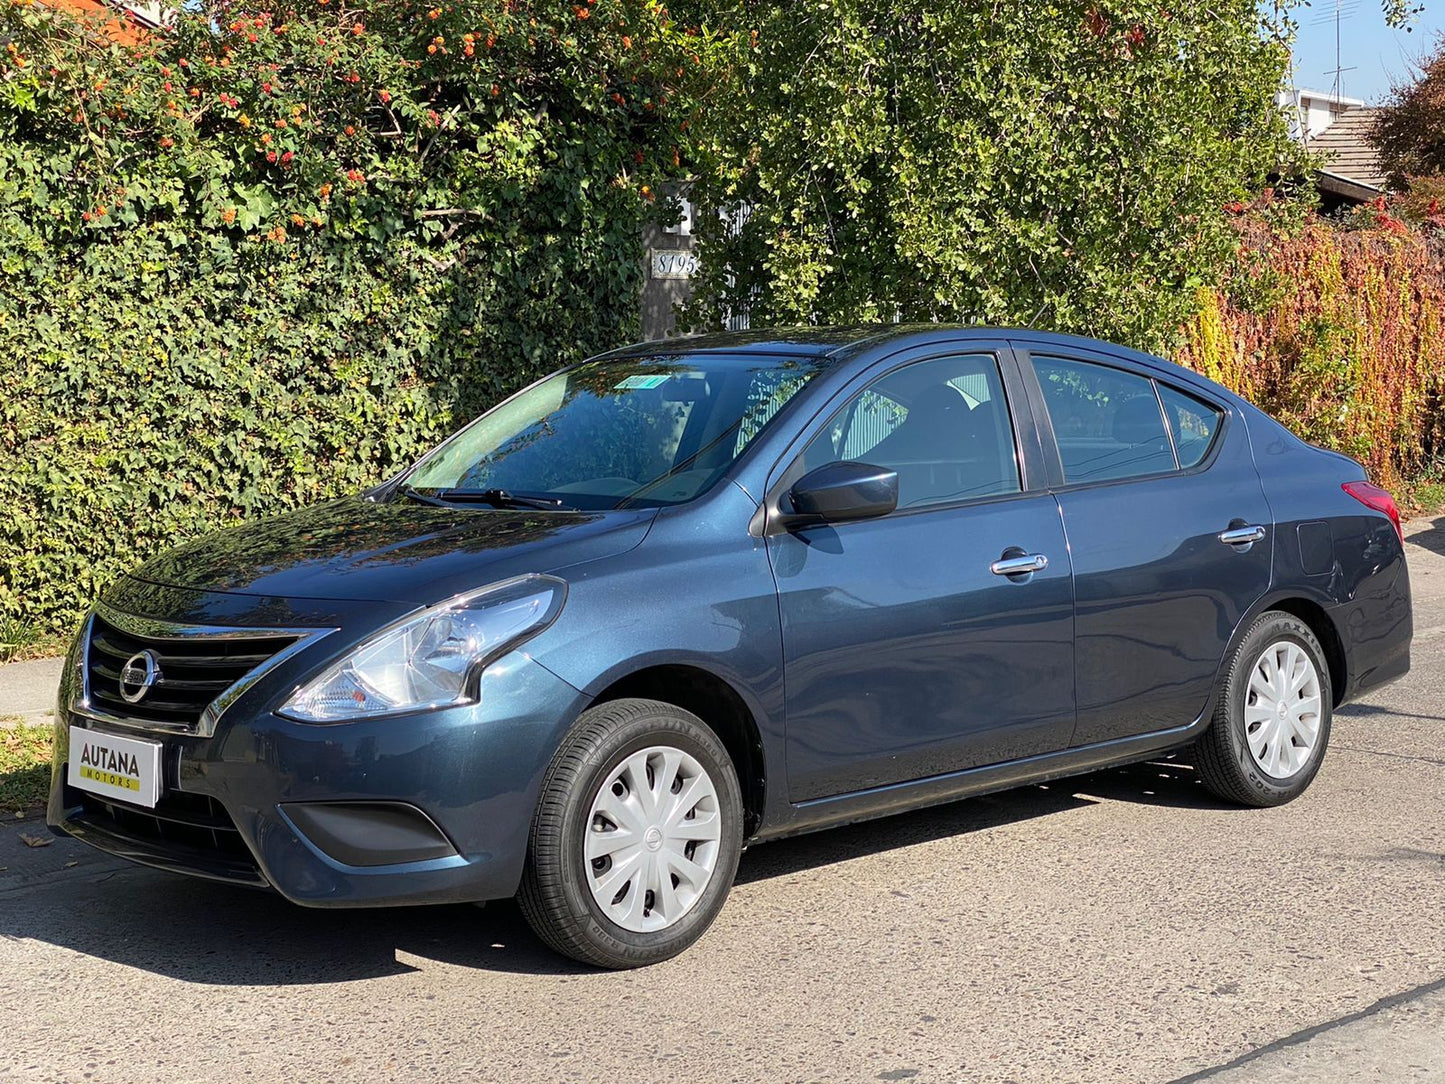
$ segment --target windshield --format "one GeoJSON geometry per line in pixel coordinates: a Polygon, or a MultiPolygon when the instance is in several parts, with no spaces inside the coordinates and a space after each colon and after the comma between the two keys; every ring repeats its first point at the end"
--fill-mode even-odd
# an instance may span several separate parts
{"type": "Polygon", "coordinates": [[[825,365],[823,358],[749,356],[667,355],[588,363],[550,377],[478,418],[407,476],[402,492],[419,499],[464,501],[469,495],[497,504],[525,501],[578,509],[610,509],[626,505],[655,506],[684,502],[703,492],[730,467],[778,411],[825,365]]]}

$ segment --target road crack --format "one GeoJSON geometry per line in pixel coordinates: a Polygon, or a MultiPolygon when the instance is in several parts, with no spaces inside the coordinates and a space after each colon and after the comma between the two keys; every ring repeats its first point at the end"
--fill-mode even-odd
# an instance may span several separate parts
{"type": "Polygon", "coordinates": [[[1331,748],[1341,751],[1354,752],[1368,755],[1413,761],[1445,767],[1445,759],[1404,754],[1362,748],[1345,745],[1332,744],[1331,748]]]}
{"type": "Polygon", "coordinates": [[[1202,1070],[1176,1079],[1169,1084],[1194,1084],[1256,1060],[1276,1051],[1305,1043],[1326,1032],[1373,1017],[1385,1011],[1445,989],[1445,977],[1383,998],[1366,1008],[1300,1031],[1250,1051],[1224,1064],[1202,1070]]]}

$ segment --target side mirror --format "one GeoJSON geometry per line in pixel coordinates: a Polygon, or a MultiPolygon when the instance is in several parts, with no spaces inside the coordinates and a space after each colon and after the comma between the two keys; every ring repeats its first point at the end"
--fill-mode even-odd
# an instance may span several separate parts
{"type": "Polygon", "coordinates": [[[793,510],[780,516],[783,527],[850,521],[884,516],[895,510],[898,502],[898,479],[896,471],[855,461],[842,461],[826,464],[811,471],[797,481],[788,493],[793,510]]]}

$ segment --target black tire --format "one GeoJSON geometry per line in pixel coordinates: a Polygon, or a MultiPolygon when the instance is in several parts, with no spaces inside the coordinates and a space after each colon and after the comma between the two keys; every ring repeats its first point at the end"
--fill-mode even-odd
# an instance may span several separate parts
{"type": "Polygon", "coordinates": [[[527,860],[518,899],[523,915],[541,940],[558,953],[595,966],[623,970],[657,963],[679,954],[700,938],[720,912],[733,881],[742,845],[743,807],[736,771],[722,742],[699,718],[673,705],[643,699],[622,699],[601,704],[584,713],[566,737],[548,769],[531,828],[527,860]],[[635,932],[613,922],[595,900],[589,885],[584,849],[594,799],[612,771],[631,754],[654,745],[679,749],[695,758],[714,782],[721,822],[716,863],[709,880],[690,908],[672,925],[659,931],[635,932]]]}
{"type": "Polygon", "coordinates": [[[1306,790],[1321,767],[1328,746],[1333,702],[1329,668],[1319,641],[1306,623],[1288,613],[1269,611],[1257,619],[1244,636],[1227,665],[1211,725],[1195,744],[1195,765],[1205,786],[1219,798],[1254,807],[1278,806],[1294,799],[1306,790]],[[1315,744],[1306,761],[1288,776],[1280,777],[1264,771],[1251,752],[1246,732],[1246,699],[1252,674],[1269,647],[1282,641],[1299,645],[1313,664],[1320,687],[1319,722],[1315,744]]]}

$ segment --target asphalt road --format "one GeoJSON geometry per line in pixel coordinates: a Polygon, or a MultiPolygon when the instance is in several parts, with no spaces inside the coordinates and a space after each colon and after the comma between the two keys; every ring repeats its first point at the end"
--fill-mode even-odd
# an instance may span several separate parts
{"type": "Polygon", "coordinates": [[[1272,812],[1227,808],[1205,795],[1187,766],[1171,762],[1106,772],[758,848],[744,857],[739,883],[715,928],[683,958],[638,973],[590,973],[551,956],[533,940],[513,905],[332,913],[302,910],[275,898],[125,867],[68,841],[29,850],[19,836],[44,831],[24,822],[0,832],[0,1081],[61,1081],[747,1081],[1088,1082],[1445,1080],[1445,518],[1416,526],[1411,555],[1418,632],[1412,674],[1338,715],[1327,764],[1308,795],[1272,812]]]}

